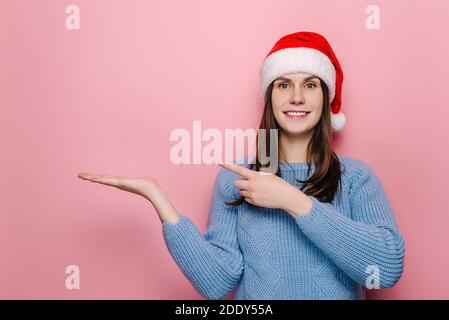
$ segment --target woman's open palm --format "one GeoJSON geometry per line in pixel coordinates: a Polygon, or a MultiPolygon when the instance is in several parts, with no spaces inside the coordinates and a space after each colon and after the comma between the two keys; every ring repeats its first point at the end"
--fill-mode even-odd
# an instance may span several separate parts
{"type": "Polygon", "coordinates": [[[79,173],[78,177],[82,179],[110,186],[142,196],[151,202],[156,210],[161,221],[168,220],[173,223],[177,221],[180,216],[166,194],[162,189],[158,181],[152,177],[129,177],[119,176],[103,175],[87,173],[79,173]]]}
{"type": "Polygon", "coordinates": [[[157,180],[151,177],[128,177],[120,176],[102,175],[86,173],[79,173],[78,177],[84,180],[89,180],[89,181],[115,187],[122,190],[137,194],[146,198],[149,199],[151,192],[160,186],[157,180]]]}

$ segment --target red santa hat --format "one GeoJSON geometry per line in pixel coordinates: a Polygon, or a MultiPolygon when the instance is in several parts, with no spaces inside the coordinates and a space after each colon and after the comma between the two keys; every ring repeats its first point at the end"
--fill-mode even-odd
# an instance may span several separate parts
{"type": "Polygon", "coordinates": [[[344,127],[346,120],[345,116],[341,111],[341,94],[343,78],[343,73],[339,63],[329,43],[322,35],[312,32],[303,31],[286,35],[279,39],[265,58],[260,69],[260,88],[262,100],[264,97],[267,89],[273,80],[285,74],[299,72],[309,73],[318,77],[325,82],[329,90],[329,99],[331,106],[331,127],[333,131],[339,131],[344,127]]]}

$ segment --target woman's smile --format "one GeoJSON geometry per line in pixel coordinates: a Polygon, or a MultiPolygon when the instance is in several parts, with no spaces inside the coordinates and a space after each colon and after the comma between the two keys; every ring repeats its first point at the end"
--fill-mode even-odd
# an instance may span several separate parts
{"type": "Polygon", "coordinates": [[[297,120],[301,120],[305,119],[310,112],[304,111],[292,111],[288,110],[290,111],[285,111],[283,112],[286,116],[288,119],[297,120]]]}

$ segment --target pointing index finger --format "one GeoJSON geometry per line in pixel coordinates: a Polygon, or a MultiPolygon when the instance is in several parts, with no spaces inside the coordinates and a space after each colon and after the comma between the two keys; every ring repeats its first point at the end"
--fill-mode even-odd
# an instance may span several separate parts
{"type": "Polygon", "coordinates": [[[221,163],[217,164],[224,168],[234,172],[245,178],[250,178],[254,173],[253,171],[249,169],[236,164],[227,162],[228,163],[221,163]]]}

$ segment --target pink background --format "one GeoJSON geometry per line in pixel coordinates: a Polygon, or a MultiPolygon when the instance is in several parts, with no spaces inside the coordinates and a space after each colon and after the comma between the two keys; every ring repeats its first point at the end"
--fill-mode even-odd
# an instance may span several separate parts
{"type": "Polygon", "coordinates": [[[0,298],[57,299],[201,299],[172,259],[163,241],[161,223],[151,203],[135,194],[77,179],[79,171],[132,176],[152,175],[160,181],[178,211],[189,216],[204,233],[213,182],[219,167],[215,165],[175,165],[170,162],[170,131],[182,127],[191,132],[193,120],[201,120],[203,129],[258,128],[263,103],[258,97],[259,65],[276,40],[285,34],[303,30],[322,33],[330,42],[344,70],[342,111],[347,115],[347,125],[337,140],[336,151],[365,161],[377,172],[389,196],[406,243],[406,259],[403,277],[395,287],[370,293],[371,299],[449,299],[449,209],[448,132],[449,110],[447,100],[449,1],[300,1],[296,0],[220,1],[127,1],[123,0],[23,1],[2,0],[0,8],[0,133],[2,177],[0,187],[0,298]],[[78,4],[81,15],[81,30],[65,29],[65,6],[78,4]],[[370,3],[380,7],[380,30],[370,30],[365,27],[365,9],[370,3]],[[66,265],[79,265],[81,289],[66,290],[66,265]]]}

